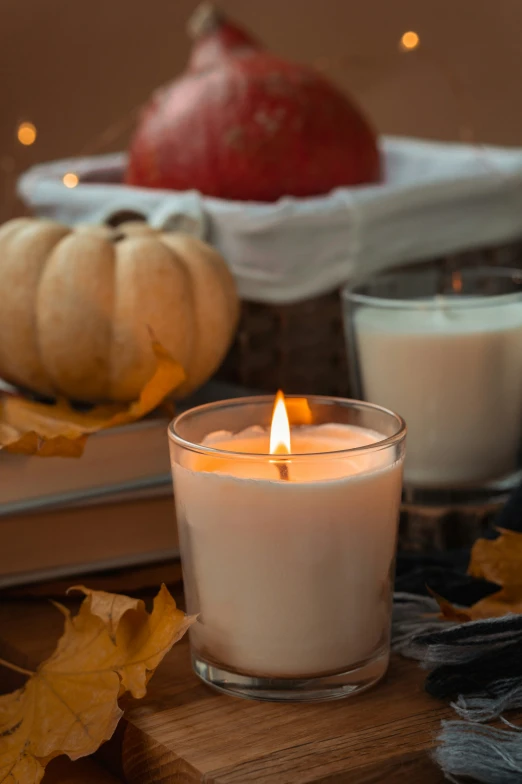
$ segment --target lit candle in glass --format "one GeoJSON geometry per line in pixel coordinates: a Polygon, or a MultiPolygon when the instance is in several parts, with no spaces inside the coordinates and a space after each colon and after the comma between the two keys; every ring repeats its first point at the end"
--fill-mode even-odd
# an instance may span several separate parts
{"type": "Polygon", "coordinates": [[[263,699],[317,700],[340,697],[368,686],[380,679],[388,666],[392,581],[401,488],[405,430],[402,419],[389,411],[361,402],[317,397],[288,399],[290,426],[282,395],[274,406],[272,398],[260,397],[215,403],[188,411],[172,423],[169,431],[177,512],[188,613],[200,615],[190,634],[195,670],[205,681],[225,691],[263,699]]]}

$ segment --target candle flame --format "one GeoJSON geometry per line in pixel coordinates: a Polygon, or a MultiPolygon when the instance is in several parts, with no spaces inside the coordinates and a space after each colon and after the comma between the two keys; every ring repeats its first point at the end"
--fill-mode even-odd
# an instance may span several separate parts
{"type": "Polygon", "coordinates": [[[462,291],[463,284],[461,272],[456,271],[452,273],[452,291],[455,293],[460,294],[462,291]]]}
{"type": "Polygon", "coordinates": [[[291,449],[290,426],[284,396],[282,391],[278,391],[275,400],[270,433],[270,454],[291,454],[291,449]]]}

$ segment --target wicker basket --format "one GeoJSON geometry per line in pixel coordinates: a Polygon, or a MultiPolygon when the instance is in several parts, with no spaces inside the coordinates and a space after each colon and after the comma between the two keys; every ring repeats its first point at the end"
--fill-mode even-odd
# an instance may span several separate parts
{"type": "MultiPolygon", "coordinates": [[[[250,388],[273,393],[281,388],[288,393],[320,394],[351,397],[350,383],[342,320],[342,307],[339,290],[329,294],[297,303],[285,305],[270,305],[243,301],[242,317],[236,339],[218,374],[221,379],[250,388]]],[[[479,264],[522,268],[522,241],[508,245],[465,252],[425,262],[423,265],[446,269],[449,273],[456,266],[479,264]]]]}
{"type": "Polygon", "coordinates": [[[426,553],[468,548],[494,525],[496,517],[501,510],[506,499],[495,504],[491,503],[466,507],[410,507],[403,504],[401,513],[398,542],[399,551],[426,553]]]}
{"type": "Polygon", "coordinates": [[[241,321],[236,339],[219,373],[222,379],[253,389],[272,392],[280,388],[289,394],[301,392],[348,397],[349,389],[348,370],[343,330],[340,295],[336,292],[294,304],[274,306],[250,302],[243,302],[241,321]]]}

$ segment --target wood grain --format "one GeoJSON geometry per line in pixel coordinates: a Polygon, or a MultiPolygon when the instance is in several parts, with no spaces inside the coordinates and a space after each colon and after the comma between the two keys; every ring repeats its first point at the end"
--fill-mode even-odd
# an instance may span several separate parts
{"type": "Polygon", "coordinates": [[[383,781],[437,783],[444,779],[428,757],[441,721],[451,713],[448,707],[426,695],[423,689],[424,675],[415,663],[395,658],[384,682],[371,692],[356,698],[314,705],[288,705],[250,702],[217,694],[198,682],[191,672],[187,642],[181,642],[172,652],[151,684],[148,697],[127,711],[122,753],[125,776],[128,784],[168,784],[172,782],[218,784],[284,784],[305,784],[349,782],[355,784],[383,781]]]}
{"type": "MultiPolygon", "coordinates": [[[[103,757],[113,770],[122,770],[127,784],[328,784],[372,784],[379,781],[388,784],[443,784],[442,774],[430,761],[429,753],[435,742],[441,719],[451,716],[450,707],[429,697],[423,690],[424,674],[415,662],[394,658],[387,678],[372,691],[355,698],[313,705],[258,703],[225,696],[210,690],[192,674],[188,642],[184,639],[170,653],[149,685],[149,693],[142,701],[125,704],[125,716],[115,739],[105,747],[103,757]]],[[[39,599],[25,600],[0,597],[0,648],[26,666],[36,665],[52,648],[61,630],[62,618],[49,602],[39,599]]],[[[80,778],[83,771],[74,769],[78,778],[55,779],[65,784],[101,783],[112,784],[112,778],[80,778]]]]}

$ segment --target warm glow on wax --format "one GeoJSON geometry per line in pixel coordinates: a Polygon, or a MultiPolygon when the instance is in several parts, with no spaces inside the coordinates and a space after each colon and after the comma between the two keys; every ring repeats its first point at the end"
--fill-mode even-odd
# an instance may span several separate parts
{"type": "Polygon", "coordinates": [[[462,293],[463,282],[461,273],[455,270],[452,274],[452,291],[458,294],[462,293]]]}
{"type": "Polygon", "coordinates": [[[270,437],[270,454],[287,454],[291,453],[291,449],[290,426],[283,393],[279,391],[276,396],[271,426],[270,437]]]}

